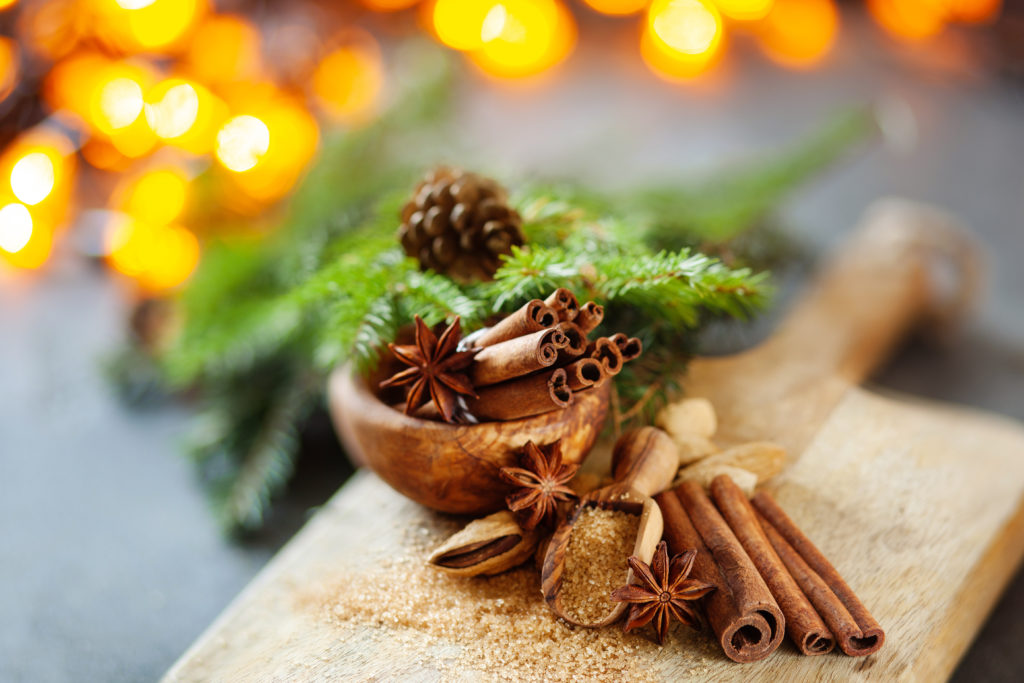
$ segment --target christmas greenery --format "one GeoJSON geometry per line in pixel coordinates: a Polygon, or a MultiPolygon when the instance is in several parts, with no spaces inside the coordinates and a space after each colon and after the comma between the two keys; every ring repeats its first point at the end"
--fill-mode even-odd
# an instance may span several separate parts
{"type": "Polygon", "coordinates": [[[438,273],[420,271],[416,261],[404,255],[395,238],[399,210],[423,165],[406,152],[411,139],[433,136],[444,126],[445,73],[423,80],[372,125],[328,143],[281,224],[264,241],[236,240],[212,247],[178,303],[185,326],[158,361],[170,386],[198,389],[204,406],[190,450],[210,486],[220,519],[229,530],[259,527],[269,502],[291,476],[303,422],[322,402],[326,374],[348,361],[360,370],[371,366],[384,346],[418,313],[429,325],[459,315],[467,332],[484,324],[488,318],[563,286],[606,307],[605,326],[642,337],[646,354],[618,377],[615,400],[616,425],[649,415],[670,387],[664,383],[686,364],[688,332],[717,316],[744,317],[762,305],[768,293],[765,274],[751,270],[763,261],[737,246],[762,231],[762,220],[788,191],[821,169],[867,130],[864,116],[848,118],[799,147],[743,173],[733,172],[710,184],[714,192],[671,185],[606,196],[568,183],[517,188],[511,201],[523,217],[526,244],[507,257],[491,282],[462,285],[438,273]],[[731,264],[703,252],[729,255],[731,264]]]}

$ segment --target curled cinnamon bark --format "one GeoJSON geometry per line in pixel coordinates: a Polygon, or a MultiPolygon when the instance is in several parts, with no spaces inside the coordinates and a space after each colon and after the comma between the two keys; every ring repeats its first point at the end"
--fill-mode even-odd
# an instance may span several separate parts
{"type": "Polygon", "coordinates": [[[568,376],[567,384],[574,393],[594,386],[599,386],[606,381],[607,376],[600,362],[591,358],[582,358],[564,367],[568,376]]]}
{"type": "Polygon", "coordinates": [[[478,398],[470,398],[466,401],[467,407],[471,414],[479,419],[500,420],[504,421],[520,419],[567,407],[572,403],[573,395],[568,385],[568,377],[565,369],[559,368],[552,371],[546,371],[520,378],[480,388],[477,392],[478,398]]]}
{"type": "Polygon", "coordinates": [[[591,301],[580,306],[579,311],[574,321],[586,335],[595,329],[602,322],[604,314],[603,307],[591,301]]]}
{"type": "Polygon", "coordinates": [[[559,321],[566,322],[574,320],[578,314],[579,310],[579,305],[576,297],[570,290],[563,288],[558,288],[543,302],[554,311],[558,317],[559,321]]]}
{"type": "Polygon", "coordinates": [[[736,661],[752,662],[766,657],[777,649],[785,633],[785,618],[769,588],[737,538],[702,488],[690,480],[676,488],[675,493],[722,574],[722,579],[742,617],[759,616],[767,626],[767,631],[760,630],[751,622],[751,628],[739,627],[723,646],[727,655],[736,661]]]}
{"type": "Polygon", "coordinates": [[[639,338],[633,337],[629,337],[625,334],[620,332],[610,336],[611,341],[619,348],[623,361],[627,362],[635,359],[641,355],[643,348],[642,342],[639,338]]]}
{"type": "Polygon", "coordinates": [[[567,343],[559,352],[559,362],[567,362],[583,355],[587,349],[588,343],[585,335],[578,326],[570,322],[561,322],[554,328],[565,336],[567,343]]]}
{"type": "Polygon", "coordinates": [[[714,502],[765,581],[784,614],[787,634],[804,655],[820,655],[831,651],[835,645],[835,639],[765,536],[747,497],[732,479],[725,475],[720,475],[711,482],[710,492],[714,502]]]}
{"type": "Polygon", "coordinates": [[[600,337],[589,345],[586,351],[587,356],[599,360],[602,364],[606,372],[609,376],[617,375],[622,369],[623,361],[621,353],[616,345],[608,337],[600,337]]]}
{"type": "Polygon", "coordinates": [[[849,656],[862,656],[872,654],[884,644],[884,631],[834,567],[767,492],[758,492],[750,502],[758,513],[767,537],[791,573],[834,634],[842,651],[849,656]]]}
{"type": "Polygon", "coordinates": [[[474,339],[472,345],[478,347],[484,347],[552,327],[558,322],[558,315],[541,300],[536,299],[529,302],[474,339]]]}
{"type": "Polygon", "coordinates": [[[483,387],[526,375],[555,364],[559,357],[559,353],[569,342],[566,336],[556,328],[549,328],[487,346],[480,350],[469,369],[469,375],[474,387],[483,387]]]}
{"type": "MultiPolygon", "coordinates": [[[[713,585],[717,588],[704,599],[706,618],[725,654],[734,661],[743,663],[761,660],[773,652],[777,644],[773,629],[778,626],[770,625],[765,615],[747,605],[745,611],[741,609],[723,573],[697,531],[675,492],[667,491],[654,497],[664,517],[664,539],[667,543],[671,554],[675,555],[690,550],[697,550],[690,577],[713,585]]],[[[777,640],[781,640],[781,628],[777,640]]]]}

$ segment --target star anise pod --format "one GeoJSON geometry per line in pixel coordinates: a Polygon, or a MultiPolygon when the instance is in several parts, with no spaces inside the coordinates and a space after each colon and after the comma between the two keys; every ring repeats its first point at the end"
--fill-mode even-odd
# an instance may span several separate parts
{"type": "Polygon", "coordinates": [[[406,414],[411,414],[424,403],[431,399],[446,422],[454,422],[457,406],[457,393],[476,397],[471,381],[463,371],[472,363],[475,351],[456,351],[462,334],[459,316],[437,337],[419,316],[415,316],[415,345],[401,345],[389,344],[389,348],[397,359],[409,367],[380,383],[381,388],[410,385],[407,391],[406,414]]]}
{"type": "Polygon", "coordinates": [[[547,453],[529,440],[525,446],[520,460],[523,467],[501,467],[500,474],[504,480],[517,487],[516,491],[507,496],[506,503],[524,529],[529,530],[553,520],[557,513],[558,502],[577,499],[577,495],[567,484],[579,470],[578,464],[563,464],[560,442],[556,442],[547,447],[547,453]]]}
{"type": "Polygon", "coordinates": [[[666,542],[661,541],[658,545],[650,566],[635,556],[628,557],[628,564],[642,585],[632,584],[615,589],[611,595],[612,601],[632,603],[624,631],[629,631],[653,622],[659,645],[664,643],[672,617],[696,629],[700,629],[700,619],[692,603],[715,589],[714,585],[689,578],[696,555],[696,550],[688,550],[674,557],[669,562],[666,542]]]}

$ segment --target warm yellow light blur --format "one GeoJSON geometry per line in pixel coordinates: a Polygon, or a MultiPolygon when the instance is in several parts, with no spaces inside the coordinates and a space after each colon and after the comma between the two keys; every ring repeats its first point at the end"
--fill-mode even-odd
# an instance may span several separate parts
{"type": "Polygon", "coordinates": [[[188,195],[188,178],[180,169],[168,167],[151,170],[139,176],[128,180],[113,193],[113,206],[142,222],[157,225],[169,224],[179,218],[185,207],[188,195]]]}
{"type": "Polygon", "coordinates": [[[0,101],[3,101],[10,93],[18,82],[20,67],[20,62],[18,50],[16,43],[9,38],[0,35],[0,101]]]}
{"type": "Polygon", "coordinates": [[[485,73],[502,78],[518,78],[532,76],[543,72],[565,59],[574,47],[576,36],[575,22],[567,9],[558,0],[502,0],[493,5],[484,18],[480,31],[482,45],[471,53],[471,58],[485,73]]]}
{"type": "Polygon", "coordinates": [[[124,51],[162,51],[176,46],[186,38],[206,9],[206,0],[93,0],[99,3],[100,36],[124,51]]]}
{"type": "Polygon", "coordinates": [[[648,4],[647,0],[585,0],[586,4],[595,10],[603,14],[614,16],[624,16],[637,13],[643,10],[648,4]]]}
{"type": "Polygon", "coordinates": [[[33,215],[32,211],[20,203],[11,203],[0,207],[0,256],[8,263],[18,268],[33,269],[40,267],[47,261],[52,249],[52,230],[45,220],[33,215]]]}
{"type": "Polygon", "coordinates": [[[258,118],[248,115],[241,115],[230,119],[217,133],[216,154],[219,161],[229,170],[240,173],[253,169],[268,150],[270,145],[270,132],[266,124],[258,118]]]}
{"type": "Polygon", "coordinates": [[[750,21],[760,19],[768,15],[772,8],[775,0],[715,0],[715,4],[722,14],[729,18],[741,21],[750,21]]]}
{"type": "Polygon", "coordinates": [[[949,6],[946,0],[868,0],[868,8],[875,21],[893,36],[910,41],[918,41],[933,37],[944,29],[949,11],[949,6]]]}
{"type": "Polygon", "coordinates": [[[138,118],[143,109],[144,103],[142,89],[139,83],[129,78],[114,78],[102,86],[99,93],[97,122],[101,129],[116,130],[127,127],[138,118]]]}
{"type": "Polygon", "coordinates": [[[15,163],[10,175],[10,184],[13,192],[18,199],[28,205],[35,205],[42,201],[53,191],[55,182],[55,170],[54,163],[46,153],[40,152],[33,152],[24,156],[15,163]]]}
{"type": "Polygon", "coordinates": [[[164,139],[179,137],[187,132],[196,121],[199,107],[199,98],[195,87],[184,81],[172,80],[159,84],[150,95],[150,99],[145,105],[145,114],[147,122],[157,136],[164,139]]]}
{"type": "Polygon", "coordinates": [[[482,46],[483,42],[481,31],[485,19],[497,3],[496,0],[437,0],[433,10],[433,25],[439,40],[444,44],[454,49],[465,51],[474,50],[482,46]]]}
{"type": "Polygon", "coordinates": [[[373,112],[383,85],[384,73],[377,44],[364,40],[338,49],[327,55],[314,72],[312,80],[313,91],[322,108],[334,119],[349,123],[358,123],[366,120],[373,112]]]}
{"type": "Polygon", "coordinates": [[[833,47],[839,30],[839,13],[834,0],[776,0],[771,12],[756,28],[758,42],[763,51],[773,60],[783,65],[798,68],[811,66],[819,62],[833,47]]]}
{"type": "Polygon", "coordinates": [[[108,263],[116,270],[135,279],[143,289],[152,292],[159,292],[174,288],[188,279],[198,263],[200,252],[199,244],[194,234],[181,226],[155,226],[126,217],[111,229],[108,235],[108,263]]]}
{"type": "Polygon", "coordinates": [[[999,17],[1002,9],[1002,0],[948,0],[952,19],[967,23],[985,23],[993,21],[999,17]]]}
{"type": "Polygon", "coordinates": [[[31,238],[33,230],[32,216],[26,206],[18,203],[12,203],[0,208],[0,249],[10,254],[15,254],[23,250],[28,244],[31,238]]]}
{"type": "Polygon", "coordinates": [[[707,70],[716,63],[721,53],[724,34],[722,18],[715,6],[706,0],[655,0],[648,9],[646,21],[641,40],[641,54],[644,60],[657,74],[673,80],[694,78],[707,70]]]}
{"type": "Polygon", "coordinates": [[[0,11],[8,8],[13,6],[18,0],[0,0],[0,11]]]}
{"type": "Polygon", "coordinates": [[[261,67],[261,37],[259,32],[247,19],[232,15],[211,15],[200,24],[191,37],[184,59],[189,73],[200,81],[209,85],[258,78],[261,67]]]}
{"type": "Polygon", "coordinates": [[[383,12],[390,12],[405,9],[411,7],[416,4],[419,0],[361,0],[361,3],[371,10],[383,12]]]}

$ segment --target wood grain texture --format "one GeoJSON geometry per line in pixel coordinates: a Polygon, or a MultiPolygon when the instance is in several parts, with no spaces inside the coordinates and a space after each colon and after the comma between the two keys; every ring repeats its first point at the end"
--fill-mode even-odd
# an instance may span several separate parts
{"type": "Polygon", "coordinates": [[[332,415],[347,452],[371,468],[400,492],[433,509],[460,514],[485,514],[504,508],[504,499],[511,489],[498,475],[499,468],[518,465],[517,455],[528,440],[545,446],[561,439],[563,459],[568,463],[582,462],[597,438],[608,408],[609,384],[578,393],[569,407],[528,418],[506,422],[491,422],[474,425],[454,425],[407,416],[382,402],[344,367],[331,374],[328,390],[332,415]]]}
{"type": "MultiPolygon", "coordinates": [[[[836,567],[886,631],[886,645],[871,657],[851,658],[836,653],[804,658],[787,642],[769,659],[745,666],[731,662],[704,636],[677,629],[665,648],[637,647],[628,657],[645,676],[663,680],[768,681],[937,680],[948,676],[1024,554],[1024,427],[1016,422],[967,410],[873,392],[856,386],[912,322],[935,309],[938,303],[928,281],[931,242],[956,237],[931,210],[900,204],[876,209],[858,239],[830,268],[769,343],[736,358],[695,362],[685,384],[689,395],[709,397],[719,410],[719,433],[726,442],[771,439],[788,447],[795,459],[770,486],[779,503],[836,567]]],[[[167,681],[250,680],[478,680],[494,673],[481,661],[459,659],[473,645],[458,637],[440,638],[399,615],[347,614],[347,621],[328,617],[348,609],[321,586],[380,585],[390,560],[413,552],[411,585],[431,585],[431,570],[417,560],[411,537],[427,547],[444,539],[444,518],[399,496],[374,475],[362,472],[346,485],[181,658],[167,675],[167,681]]],[[[494,601],[437,595],[451,617],[470,623],[494,611],[494,601]]],[[[545,680],[569,680],[580,675],[570,658],[549,657],[541,664],[545,680]]],[[[555,633],[567,650],[579,646],[578,634],[559,626],[555,633]]],[[[522,638],[517,621],[509,618],[502,642],[522,638]]],[[[587,658],[624,656],[596,651],[587,658]]]]}

